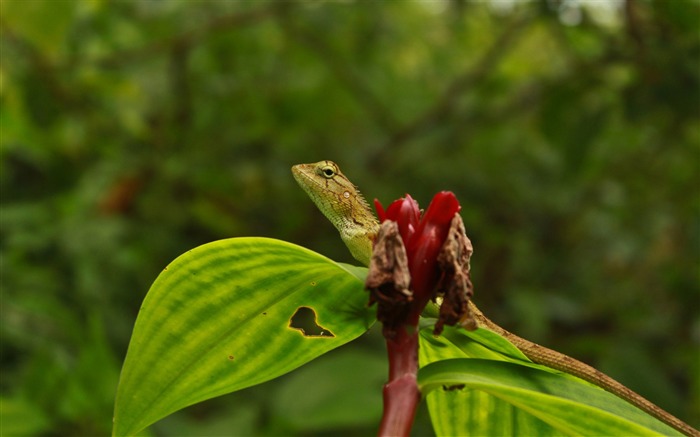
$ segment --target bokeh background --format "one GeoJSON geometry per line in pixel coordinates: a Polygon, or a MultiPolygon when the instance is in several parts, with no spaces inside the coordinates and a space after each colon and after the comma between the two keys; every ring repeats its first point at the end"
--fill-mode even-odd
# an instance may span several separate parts
{"type": "MultiPolygon", "coordinates": [[[[697,0],[385,1],[123,1],[3,0],[1,4],[0,127],[1,418],[2,436],[108,436],[116,385],[140,302],[163,266],[188,249],[217,239],[251,235],[273,237],[304,245],[339,261],[352,261],[336,232],[293,181],[289,168],[295,163],[334,159],[367,196],[387,203],[408,192],[425,206],[437,190],[453,190],[462,202],[462,214],[474,245],[473,276],[478,306],[495,321],[514,332],[594,365],[695,426],[700,426],[700,168],[700,4],[697,0]]],[[[385,369],[383,344],[376,328],[366,336],[276,381],[188,408],[150,427],[151,435],[373,435],[378,423],[385,369]]],[[[415,435],[432,434],[426,413],[422,409],[415,435]]]]}

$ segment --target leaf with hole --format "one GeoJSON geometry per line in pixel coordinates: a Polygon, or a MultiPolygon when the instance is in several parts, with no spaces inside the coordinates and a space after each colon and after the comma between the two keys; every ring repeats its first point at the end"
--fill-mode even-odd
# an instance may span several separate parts
{"type": "Polygon", "coordinates": [[[374,321],[374,310],[367,307],[367,296],[362,278],[366,269],[340,264],[304,248],[282,241],[264,238],[234,238],[206,244],[181,255],[159,275],[144,300],[136,322],[122,371],[116,398],[113,435],[132,435],[171,413],[192,404],[264,382],[286,373],[366,332],[374,321]],[[301,312],[305,320],[298,319],[301,312]]]}

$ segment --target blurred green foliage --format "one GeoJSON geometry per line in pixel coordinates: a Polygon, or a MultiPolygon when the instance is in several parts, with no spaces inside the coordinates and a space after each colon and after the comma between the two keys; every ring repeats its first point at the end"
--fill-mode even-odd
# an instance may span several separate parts
{"type": "MultiPolygon", "coordinates": [[[[580,0],[502,1],[428,1],[251,2],[3,0],[1,4],[0,126],[1,412],[3,435],[109,435],[115,386],[140,302],[161,269],[179,254],[202,243],[233,236],[262,235],[299,243],[341,261],[351,260],[333,228],[298,188],[288,172],[292,164],[333,158],[369,197],[388,202],[408,192],[425,205],[438,189],[454,190],[462,202],[464,220],[475,247],[473,270],[477,304],[493,319],[514,332],[591,363],[697,427],[700,419],[700,269],[700,122],[700,34],[700,5],[697,0],[638,0],[598,2],[580,0]]],[[[187,409],[152,427],[152,434],[264,435],[329,433],[361,436],[376,430],[376,410],[359,411],[368,395],[334,380],[358,369],[367,352],[383,358],[382,343],[375,333],[338,351],[346,360],[319,361],[315,380],[305,368],[274,382],[187,409]],[[303,413],[319,420],[298,420],[303,413]]],[[[365,371],[378,400],[384,372],[371,359],[365,371]]],[[[424,413],[415,433],[431,432],[424,413]]]]}

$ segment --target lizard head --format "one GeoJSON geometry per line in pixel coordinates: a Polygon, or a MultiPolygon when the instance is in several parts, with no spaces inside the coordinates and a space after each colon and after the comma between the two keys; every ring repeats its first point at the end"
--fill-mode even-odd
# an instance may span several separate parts
{"type": "Polygon", "coordinates": [[[293,177],[321,211],[338,230],[343,240],[349,248],[354,257],[364,263],[368,263],[371,252],[372,242],[379,227],[379,223],[365,200],[359,191],[332,161],[326,160],[315,163],[294,165],[292,168],[293,177]]]}
{"type": "MultiPolygon", "coordinates": [[[[309,164],[300,164],[292,166],[292,172],[295,178],[300,184],[305,183],[312,183],[316,184],[326,180],[334,180],[342,184],[341,179],[345,181],[354,188],[355,188],[341,172],[337,164],[329,160],[326,160],[315,163],[309,164]]],[[[301,188],[305,188],[304,184],[301,188]]]]}
{"type": "Polygon", "coordinates": [[[359,216],[364,217],[370,216],[375,221],[373,214],[367,203],[358,190],[340,170],[337,164],[327,159],[316,163],[295,165],[291,168],[294,178],[324,214],[335,224],[337,220],[351,220],[359,216]]]}

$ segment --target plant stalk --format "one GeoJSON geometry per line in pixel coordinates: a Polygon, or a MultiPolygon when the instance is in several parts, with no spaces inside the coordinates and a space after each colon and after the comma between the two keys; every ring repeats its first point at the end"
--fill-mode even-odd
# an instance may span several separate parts
{"type": "Polygon", "coordinates": [[[378,435],[384,437],[409,436],[417,408],[421,398],[417,383],[418,361],[418,334],[417,325],[405,325],[393,331],[393,335],[385,335],[389,362],[389,380],[385,385],[383,391],[383,415],[378,435]]]}

